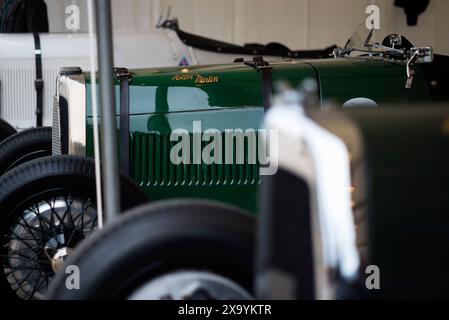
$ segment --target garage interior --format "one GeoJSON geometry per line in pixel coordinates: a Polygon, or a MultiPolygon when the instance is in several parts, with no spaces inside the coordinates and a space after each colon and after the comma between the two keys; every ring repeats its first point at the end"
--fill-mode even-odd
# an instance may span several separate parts
{"type": "MultiPolygon", "coordinates": [[[[132,0],[128,1],[112,0],[113,20],[114,31],[139,31],[153,29],[161,15],[165,16],[170,6],[172,16],[178,18],[182,29],[203,36],[227,42],[239,44],[250,43],[268,43],[275,40],[293,49],[312,49],[321,48],[334,44],[343,46],[354,31],[363,21],[366,7],[371,4],[379,6],[381,15],[382,37],[395,32],[404,35],[413,43],[417,45],[424,43],[432,46],[441,54],[449,54],[449,46],[445,32],[449,27],[446,15],[449,9],[449,4],[443,0],[432,0],[426,10],[419,18],[419,25],[411,27],[407,25],[407,21],[402,8],[395,6],[392,0],[374,1],[343,0],[339,1],[317,0],[285,0],[273,1],[247,0],[243,1],[197,0],[188,1],[176,0],[132,0]],[[294,30],[294,36],[289,32],[294,30]]],[[[82,12],[86,12],[86,1],[56,0],[47,0],[50,19],[50,31],[55,32],[65,32],[65,8],[71,4],[78,4],[82,12]]],[[[81,14],[81,31],[87,31],[86,15],[81,14]]]]}
{"type": "MultiPolygon", "coordinates": [[[[383,300],[448,299],[449,278],[449,183],[449,37],[449,2],[445,0],[127,0],[2,0],[0,6],[0,300],[94,300],[267,301],[262,309],[240,308],[240,315],[272,315],[271,302],[279,300],[383,300]]],[[[212,315],[213,310],[190,308],[188,301],[177,315],[212,315]]]]}

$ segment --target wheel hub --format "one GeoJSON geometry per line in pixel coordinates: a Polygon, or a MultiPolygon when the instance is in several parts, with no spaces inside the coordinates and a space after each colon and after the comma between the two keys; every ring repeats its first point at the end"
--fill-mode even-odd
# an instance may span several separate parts
{"type": "Polygon", "coordinates": [[[11,227],[10,240],[6,246],[8,254],[2,266],[12,290],[22,299],[41,299],[45,296],[48,285],[55,273],[61,269],[68,257],[72,254],[75,247],[97,228],[97,214],[89,199],[76,198],[71,196],[56,196],[49,199],[36,202],[29,202],[29,208],[17,214],[17,218],[11,227]]]}
{"type": "Polygon", "coordinates": [[[51,266],[54,272],[57,273],[61,268],[64,264],[68,257],[73,254],[73,249],[67,247],[63,247],[65,248],[58,249],[54,255],[52,256],[50,260],[51,266]]]}
{"type": "Polygon", "coordinates": [[[155,278],[144,284],[130,295],[129,300],[251,300],[250,294],[238,284],[229,279],[219,275],[204,271],[178,271],[155,278]]]}

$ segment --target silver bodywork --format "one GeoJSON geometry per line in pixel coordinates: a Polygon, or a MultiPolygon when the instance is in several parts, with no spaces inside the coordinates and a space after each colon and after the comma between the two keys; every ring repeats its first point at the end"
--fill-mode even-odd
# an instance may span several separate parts
{"type": "MultiPolygon", "coordinates": [[[[278,130],[278,155],[274,154],[281,169],[306,182],[310,189],[312,247],[314,260],[315,278],[315,297],[319,300],[335,299],[336,289],[333,274],[340,274],[344,280],[350,282],[356,280],[360,264],[360,259],[356,244],[356,236],[353,207],[351,199],[352,185],[352,179],[350,163],[351,156],[347,145],[343,138],[309,117],[304,110],[299,102],[299,98],[290,99],[296,94],[288,92],[283,98],[279,98],[275,104],[268,112],[265,118],[265,129],[278,130]]],[[[264,298],[285,299],[290,299],[295,296],[296,288],[293,274],[271,267],[258,276],[257,283],[260,292],[266,292],[270,288],[270,296],[264,298]]],[[[336,132],[349,127],[349,132],[356,130],[349,121],[341,121],[342,126],[336,132]]],[[[358,138],[357,132],[351,132],[358,138]]]]}
{"type": "Polygon", "coordinates": [[[63,153],[67,153],[71,155],[86,155],[86,89],[84,76],[81,72],[80,74],[64,75],[57,76],[57,93],[54,98],[53,121],[53,154],[57,155],[63,153]],[[67,126],[60,125],[66,121],[61,118],[66,116],[67,126]],[[61,150],[66,142],[67,150],[61,150]],[[65,135],[63,134],[63,130],[66,130],[65,135]],[[66,141],[60,141],[65,138],[66,141]],[[64,99],[66,104],[62,102],[64,99]],[[66,108],[66,110],[61,109],[66,108]]]}

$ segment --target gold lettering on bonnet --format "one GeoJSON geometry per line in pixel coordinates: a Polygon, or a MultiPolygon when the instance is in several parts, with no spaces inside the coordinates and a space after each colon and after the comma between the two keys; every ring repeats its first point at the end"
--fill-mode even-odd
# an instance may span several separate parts
{"type": "Polygon", "coordinates": [[[219,81],[219,77],[217,76],[203,76],[196,74],[197,75],[189,74],[178,74],[174,76],[173,75],[172,81],[184,81],[195,80],[196,85],[197,84],[203,84],[218,83],[219,81]]]}
{"type": "Polygon", "coordinates": [[[172,79],[172,81],[178,81],[193,80],[193,75],[189,74],[184,74],[180,75],[179,74],[175,75],[172,79]]]}
{"type": "Polygon", "coordinates": [[[217,83],[219,82],[219,78],[218,76],[214,76],[204,77],[200,75],[197,75],[196,78],[195,83],[200,84],[217,83]]]}

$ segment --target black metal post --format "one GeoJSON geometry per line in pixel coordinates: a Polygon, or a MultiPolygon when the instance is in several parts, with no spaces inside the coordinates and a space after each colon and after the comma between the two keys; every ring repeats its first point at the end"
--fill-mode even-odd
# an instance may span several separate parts
{"type": "Polygon", "coordinates": [[[115,107],[115,93],[113,79],[113,44],[111,7],[110,0],[95,0],[96,10],[97,41],[100,91],[101,119],[102,162],[104,192],[105,212],[108,223],[113,220],[120,214],[120,193],[117,139],[117,131],[115,107]]]}

